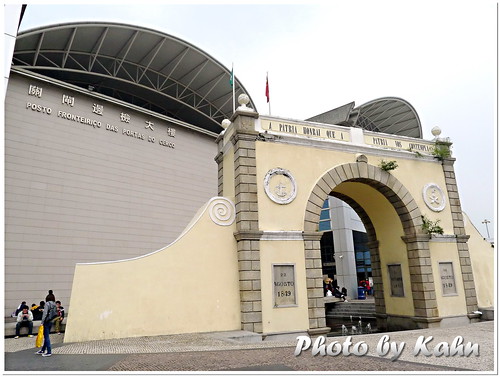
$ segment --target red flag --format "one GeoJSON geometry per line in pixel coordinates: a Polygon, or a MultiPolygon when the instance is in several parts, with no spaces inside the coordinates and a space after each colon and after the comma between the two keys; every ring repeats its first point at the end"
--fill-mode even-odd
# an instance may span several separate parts
{"type": "Polygon", "coordinates": [[[270,99],[269,90],[268,75],[266,73],[266,87],[265,94],[267,98],[267,103],[269,103],[270,99]]]}

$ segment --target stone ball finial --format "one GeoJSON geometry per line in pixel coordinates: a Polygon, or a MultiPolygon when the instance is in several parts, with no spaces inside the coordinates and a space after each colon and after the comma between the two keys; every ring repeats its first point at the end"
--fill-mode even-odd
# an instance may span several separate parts
{"type": "Polygon", "coordinates": [[[238,96],[238,102],[242,107],[246,107],[246,106],[250,101],[249,96],[243,93],[238,96]]]}
{"type": "Polygon", "coordinates": [[[221,123],[222,128],[226,129],[231,125],[231,121],[228,119],[224,119],[221,123]]]}
{"type": "Polygon", "coordinates": [[[431,132],[433,136],[438,137],[441,133],[441,129],[437,126],[436,126],[432,128],[431,132]]]}

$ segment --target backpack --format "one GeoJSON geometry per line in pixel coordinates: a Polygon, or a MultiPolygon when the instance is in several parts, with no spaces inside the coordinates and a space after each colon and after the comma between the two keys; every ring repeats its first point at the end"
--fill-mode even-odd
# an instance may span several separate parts
{"type": "Polygon", "coordinates": [[[50,309],[47,315],[47,317],[45,321],[46,322],[52,321],[54,318],[58,317],[57,306],[54,304],[50,309]]]}

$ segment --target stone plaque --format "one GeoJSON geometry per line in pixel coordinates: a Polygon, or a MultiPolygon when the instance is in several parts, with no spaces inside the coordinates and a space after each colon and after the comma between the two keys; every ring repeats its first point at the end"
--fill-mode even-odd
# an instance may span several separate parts
{"type": "Polygon", "coordinates": [[[295,286],[295,264],[273,264],[273,285],[274,303],[274,307],[279,307],[296,306],[297,304],[295,286]]]}
{"type": "Polygon", "coordinates": [[[446,295],[456,295],[457,293],[454,275],[453,266],[452,262],[439,262],[439,271],[441,280],[442,292],[443,296],[446,295]]]}
{"type": "Polygon", "coordinates": [[[391,296],[400,297],[404,297],[404,291],[401,264],[390,264],[388,266],[390,283],[391,287],[391,296]]]}

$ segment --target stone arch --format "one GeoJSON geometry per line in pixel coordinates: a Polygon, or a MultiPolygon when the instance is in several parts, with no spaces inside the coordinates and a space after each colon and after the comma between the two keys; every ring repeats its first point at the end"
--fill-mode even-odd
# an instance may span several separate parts
{"type": "Polygon", "coordinates": [[[308,289],[310,324],[311,328],[325,326],[323,295],[322,286],[322,273],[321,262],[320,241],[322,233],[318,231],[319,218],[325,198],[329,195],[335,196],[345,201],[358,213],[366,228],[369,241],[368,245],[372,259],[372,266],[375,289],[376,314],[379,328],[383,329],[414,328],[424,328],[437,321],[438,311],[430,259],[429,242],[430,236],[422,231],[422,219],[420,210],[413,197],[400,181],[391,174],[375,166],[368,164],[366,156],[358,155],[355,163],[347,163],[334,167],[323,175],[316,183],[309,197],[304,218],[304,236],[307,273],[309,279],[308,289]],[[394,208],[401,222],[404,233],[403,240],[406,244],[407,254],[410,271],[410,277],[414,308],[414,316],[410,318],[398,318],[386,314],[382,283],[381,269],[377,236],[372,222],[362,207],[351,198],[346,195],[333,192],[334,188],[344,182],[357,182],[365,184],[379,191],[389,202],[394,208]],[[310,258],[314,260],[308,262],[310,258]]]}
{"type": "Polygon", "coordinates": [[[400,219],[406,236],[413,236],[420,233],[422,222],[421,213],[413,197],[410,193],[394,176],[378,167],[371,165],[364,161],[363,156],[359,156],[356,163],[349,163],[337,166],[326,173],[319,179],[311,193],[307,204],[304,225],[304,231],[308,232],[312,232],[316,231],[324,199],[329,195],[336,186],[344,182],[358,182],[367,184],[382,193],[393,206],[398,214],[400,219]]]}

